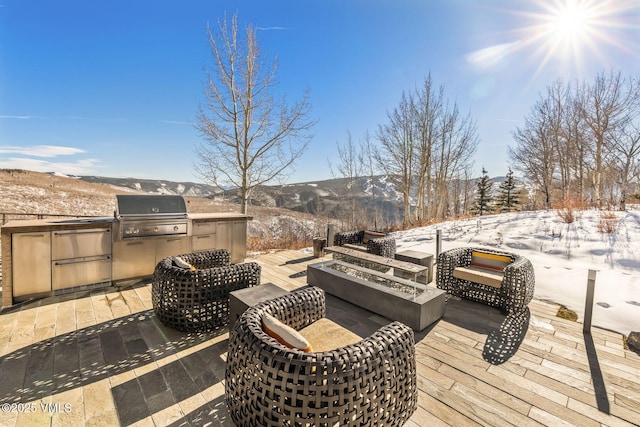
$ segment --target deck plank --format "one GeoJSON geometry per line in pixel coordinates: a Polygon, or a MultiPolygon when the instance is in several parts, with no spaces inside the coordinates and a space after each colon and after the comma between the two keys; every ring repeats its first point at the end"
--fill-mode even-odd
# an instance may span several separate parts
{"type": "MultiPolygon", "coordinates": [[[[556,317],[558,305],[538,300],[530,302],[530,323],[521,331],[512,331],[521,341],[511,342],[506,338],[506,347],[486,347],[491,337],[499,335],[506,319],[499,310],[450,296],[447,303],[444,317],[427,330],[416,333],[416,349],[418,392],[418,409],[407,423],[407,427],[458,425],[534,426],[541,425],[619,426],[640,425],[640,356],[623,348],[620,334],[593,327],[589,343],[582,331],[582,324],[556,317]],[[498,361],[487,356],[497,348],[507,352],[498,361]],[[609,414],[597,409],[605,394],[609,414]]],[[[185,336],[165,328],[159,333],[157,321],[152,313],[150,284],[145,282],[126,288],[112,288],[30,302],[0,315],[0,363],[5,381],[0,390],[6,401],[21,401],[19,391],[12,395],[10,389],[18,389],[27,379],[40,387],[31,377],[41,367],[51,370],[46,359],[36,359],[42,343],[68,342],[79,332],[78,343],[68,347],[78,348],[80,369],[88,370],[95,364],[106,366],[99,342],[92,337],[101,330],[118,331],[124,338],[135,337],[136,328],[131,329],[131,313],[145,313],[146,323],[139,325],[145,344],[157,350],[149,359],[139,357],[130,369],[112,366],[95,379],[78,380],[78,385],[56,395],[39,396],[32,392],[36,404],[67,398],[74,404],[74,413],[66,419],[64,414],[56,414],[54,423],[92,424],[103,422],[117,423],[120,416],[112,395],[116,387],[131,386],[137,379],[141,384],[153,383],[161,369],[175,369],[177,363],[192,367],[195,360],[203,360],[212,371],[204,390],[178,402],[170,402],[154,411],[137,424],[183,423],[200,413],[208,413],[215,407],[215,419],[222,425],[231,425],[223,397],[224,359],[228,333],[174,350],[163,346],[164,340],[182,340],[185,336]]],[[[246,261],[257,261],[262,267],[261,282],[271,282],[287,290],[292,290],[306,285],[307,264],[323,261],[311,257],[308,252],[289,250],[253,255],[246,261]]],[[[362,337],[370,334],[389,320],[334,298],[327,314],[362,337]]],[[[14,426],[42,420],[13,413],[0,414],[0,425],[14,426]]]]}

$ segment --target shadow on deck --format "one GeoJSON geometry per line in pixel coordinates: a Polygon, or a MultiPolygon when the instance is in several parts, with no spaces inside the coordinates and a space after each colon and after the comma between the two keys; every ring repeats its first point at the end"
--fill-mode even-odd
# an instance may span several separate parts
{"type": "MultiPolygon", "coordinates": [[[[11,404],[33,404],[34,412],[0,412],[0,425],[68,424],[79,425],[231,425],[224,399],[224,375],[228,336],[227,328],[204,334],[186,334],[164,327],[155,317],[151,308],[150,284],[128,288],[103,290],[32,302],[0,315],[0,402],[11,404]],[[40,403],[70,405],[70,411],[46,412],[40,403]]],[[[556,306],[534,300],[527,311],[516,316],[504,316],[499,310],[451,296],[447,302],[444,317],[416,335],[416,348],[420,406],[407,425],[555,425],[563,422],[576,425],[640,425],[640,356],[623,349],[621,335],[595,328],[591,335],[582,335],[581,325],[555,317],[556,306]]],[[[262,282],[272,282],[288,290],[306,285],[306,265],[320,261],[298,251],[281,251],[256,257],[263,268],[262,282]]],[[[327,294],[327,317],[362,337],[368,336],[390,320],[327,294]]]]}

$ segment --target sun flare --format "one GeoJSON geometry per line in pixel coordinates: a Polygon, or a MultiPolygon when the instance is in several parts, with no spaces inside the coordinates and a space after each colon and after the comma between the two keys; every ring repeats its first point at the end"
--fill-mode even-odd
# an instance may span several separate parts
{"type": "Polygon", "coordinates": [[[573,2],[565,5],[562,9],[558,10],[555,16],[551,16],[550,29],[551,35],[565,39],[573,39],[577,38],[588,37],[590,28],[592,11],[583,4],[578,4],[573,2]]]}
{"type": "Polygon", "coordinates": [[[638,0],[531,0],[530,9],[513,12],[528,23],[514,32],[517,38],[519,50],[531,49],[530,60],[537,62],[536,74],[548,65],[567,71],[584,69],[587,63],[608,63],[609,54],[615,50],[637,55],[633,40],[629,38],[629,29],[634,28],[632,24],[640,12],[638,0]]]}

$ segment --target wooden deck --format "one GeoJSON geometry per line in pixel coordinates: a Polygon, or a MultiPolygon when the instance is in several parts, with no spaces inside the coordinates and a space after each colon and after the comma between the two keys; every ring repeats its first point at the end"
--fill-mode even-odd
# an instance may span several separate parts
{"type": "MultiPolygon", "coordinates": [[[[582,325],[556,317],[558,306],[533,299],[529,307],[531,311],[519,317],[505,317],[496,309],[465,300],[449,298],[443,319],[428,329],[416,334],[416,346],[418,365],[419,409],[410,420],[417,426],[462,425],[500,426],[561,425],[596,426],[640,425],[640,356],[624,348],[621,334],[593,328],[591,335],[582,335],[582,325]]],[[[295,251],[283,251],[259,256],[257,260],[263,267],[263,278],[291,290],[306,283],[304,273],[307,264],[321,260],[309,258],[295,251]]],[[[380,321],[379,316],[371,315],[373,326],[380,321]]]]}
{"type": "MultiPolygon", "coordinates": [[[[150,309],[150,284],[142,283],[125,289],[114,288],[35,301],[0,314],[0,403],[24,404],[0,412],[0,426],[45,425],[136,425],[145,426],[232,425],[224,404],[224,362],[228,334],[226,330],[196,335],[182,334],[161,326],[150,309]],[[40,404],[63,404],[59,407],[44,407],[40,404]]],[[[407,426],[482,425],[491,426],[528,425],[624,426],[640,424],[640,356],[623,348],[622,335],[594,328],[591,335],[582,335],[582,325],[555,317],[557,306],[535,300],[530,305],[530,311],[518,317],[506,317],[494,308],[450,297],[443,319],[415,336],[418,367],[419,408],[407,426]]],[[[263,266],[262,279],[289,290],[306,285],[306,265],[321,261],[298,251],[278,251],[253,258],[263,266]]],[[[390,321],[328,295],[328,316],[363,337],[390,321]]]]}

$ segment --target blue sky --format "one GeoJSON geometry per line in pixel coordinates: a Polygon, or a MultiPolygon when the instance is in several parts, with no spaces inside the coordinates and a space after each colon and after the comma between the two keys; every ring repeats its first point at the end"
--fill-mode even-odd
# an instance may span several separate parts
{"type": "Polygon", "coordinates": [[[0,0],[0,167],[78,174],[188,181],[200,181],[193,171],[195,147],[203,141],[193,126],[199,104],[203,102],[204,65],[211,64],[205,26],[237,11],[240,23],[255,25],[262,51],[270,58],[279,57],[278,90],[293,102],[309,87],[315,125],[309,149],[297,162],[289,183],[332,178],[327,161],[336,155],[336,144],[345,140],[348,131],[357,140],[368,130],[372,136],[405,91],[412,91],[430,72],[435,84],[445,86],[446,96],[477,121],[480,142],[473,172],[478,175],[483,165],[492,177],[506,173],[508,167],[507,148],[512,142],[511,131],[521,123],[541,91],[558,78],[592,80],[598,72],[613,70],[632,77],[640,74],[640,4],[637,0],[561,1],[454,0],[440,1],[417,0],[205,1],[169,2],[160,1],[66,1],[0,0]]]}

